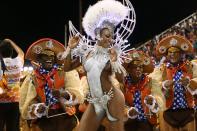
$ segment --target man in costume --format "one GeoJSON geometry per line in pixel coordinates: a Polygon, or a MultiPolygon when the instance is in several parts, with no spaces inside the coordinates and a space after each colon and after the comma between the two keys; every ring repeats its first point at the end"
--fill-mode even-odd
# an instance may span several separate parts
{"type": "Polygon", "coordinates": [[[64,131],[62,130],[72,131],[77,124],[77,120],[75,114],[76,111],[75,106],[76,104],[83,103],[84,99],[83,91],[80,83],[81,83],[77,70],[73,70],[66,72],[64,71],[64,67],[65,60],[61,59],[62,52],[66,52],[65,57],[70,54],[70,48],[72,48],[71,43],[76,41],[74,39],[70,39],[68,46],[65,51],[65,49],[63,45],[57,41],[49,38],[45,38],[37,41],[31,45],[27,51],[26,55],[26,59],[31,60],[35,68],[32,74],[27,75],[20,89],[20,109],[22,118],[26,119],[32,125],[36,125],[40,130],[45,131],[64,131]]]}
{"type": "Polygon", "coordinates": [[[153,131],[154,127],[156,127],[157,121],[157,114],[156,114],[159,110],[159,106],[157,100],[156,100],[161,92],[151,92],[153,91],[152,86],[155,85],[155,81],[148,76],[148,74],[152,72],[154,68],[151,58],[143,52],[142,51],[132,50],[134,51],[130,51],[126,59],[125,60],[124,66],[127,71],[127,75],[128,74],[125,78],[123,83],[124,87],[123,91],[125,96],[126,102],[126,104],[129,108],[127,113],[129,118],[127,122],[125,124],[125,130],[128,131],[133,129],[137,131],[142,131],[144,130],[149,131],[153,131]],[[157,94],[157,97],[153,96],[157,94]]]}
{"type": "Polygon", "coordinates": [[[191,131],[195,131],[194,118],[194,99],[193,95],[197,94],[197,64],[189,61],[185,58],[185,54],[193,52],[193,47],[191,43],[185,38],[181,36],[176,35],[172,35],[167,37],[160,41],[156,48],[156,52],[158,57],[165,56],[165,60],[163,64],[162,62],[159,67],[155,68],[155,69],[151,76],[158,80],[161,84],[161,88],[165,97],[164,101],[166,106],[162,110],[164,111],[160,113],[159,122],[160,120],[160,131],[181,131],[186,130],[191,131]]]}
{"type": "Polygon", "coordinates": [[[24,54],[22,50],[11,40],[10,39],[6,39],[2,41],[1,40],[0,47],[0,130],[3,131],[5,127],[6,131],[19,131],[19,91],[20,85],[21,71],[23,67],[24,61],[24,54]],[[15,54],[17,55],[15,57],[14,53],[15,54]]]}

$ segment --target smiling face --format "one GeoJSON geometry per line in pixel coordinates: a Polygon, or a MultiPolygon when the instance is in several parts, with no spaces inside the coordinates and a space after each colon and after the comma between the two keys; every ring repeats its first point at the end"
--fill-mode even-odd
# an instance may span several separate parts
{"type": "Polygon", "coordinates": [[[105,47],[103,48],[108,48],[112,42],[113,32],[111,32],[108,28],[104,28],[100,31],[100,35],[101,39],[100,42],[100,46],[105,47]]]}
{"type": "Polygon", "coordinates": [[[181,50],[175,47],[170,47],[168,50],[167,54],[167,58],[170,63],[175,64],[179,62],[180,62],[181,58],[181,50]]]}
{"type": "Polygon", "coordinates": [[[38,56],[39,58],[38,59],[44,69],[48,70],[52,70],[51,69],[55,63],[55,53],[54,52],[49,50],[44,50],[46,51],[42,51],[44,52],[38,56]]]}

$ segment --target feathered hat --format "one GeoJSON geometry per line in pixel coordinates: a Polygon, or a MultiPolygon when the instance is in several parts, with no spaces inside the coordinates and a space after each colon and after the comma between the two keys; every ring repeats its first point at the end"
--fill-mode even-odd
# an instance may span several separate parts
{"type": "Polygon", "coordinates": [[[94,39],[100,36],[100,30],[103,28],[107,28],[111,30],[113,32],[115,28],[120,22],[124,20],[124,18],[128,15],[129,11],[129,8],[125,6],[121,3],[119,1],[111,0],[103,0],[98,2],[92,6],[90,6],[85,14],[85,15],[82,22],[83,27],[87,35],[94,39]]]}
{"type": "Polygon", "coordinates": [[[31,45],[28,49],[25,56],[26,59],[36,62],[38,62],[37,58],[38,58],[37,56],[41,54],[45,54],[47,53],[54,52],[54,55],[55,53],[57,59],[56,59],[57,64],[61,64],[65,61],[63,61],[57,57],[59,53],[61,53],[65,51],[65,49],[64,45],[57,41],[53,39],[49,38],[44,38],[39,40],[38,40],[32,44],[31,45]]]}

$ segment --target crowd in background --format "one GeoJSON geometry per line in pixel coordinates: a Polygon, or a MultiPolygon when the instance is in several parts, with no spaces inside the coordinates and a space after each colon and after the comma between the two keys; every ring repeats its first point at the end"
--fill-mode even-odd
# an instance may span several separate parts
{"type": "Polygon", "coordinates": [[[160,60],[158,59],[157,58],[155,52],[155,48],[157,44],[159,41],[167,36],[174,34],[177,34],[185,37],[193,44],[194,48],[195,55],[188,55],[187,57],[190,59],[196,58],[197,56],[197,12],[194,13],[176,24],[170,28],[166,30],[160,34],[155,36],[150,40],[146,42],[137,49],[139,49],[144,51],[151,56],[152,56],[153,60],[154,60],[156,65],[158,64],[160,60]]]}

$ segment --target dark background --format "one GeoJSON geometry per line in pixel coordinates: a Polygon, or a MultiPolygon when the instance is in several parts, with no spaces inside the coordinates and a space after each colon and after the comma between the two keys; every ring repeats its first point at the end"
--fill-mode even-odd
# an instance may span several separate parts
{"type": "MultiPolygon", "coordinates": [[[[20,0],[15,1],[13,0],[0,0],[0,39],[9,38],[13,40],[25,51],[26,51],[29,45],[35,41],[41,38],[45,37],[49,37],[57,40],[64,44],[65,36],[65,24],[68,25],[68,20],[71,20],[76,27],[80,30],[80,15],[79,0],[28,0],[24,1],[20,0]]],[[[180,21],[186,17],[193,13],[197,10],[197,0],[135,0],[131,0],[136,12],[137,23],[133,33],[130,38],[131,43],[136,46],[144,42],[180,21]]],[[[81,0],[82,10],[82,17],[90,4],[94,4],[97,0],[81,0]]]]}

